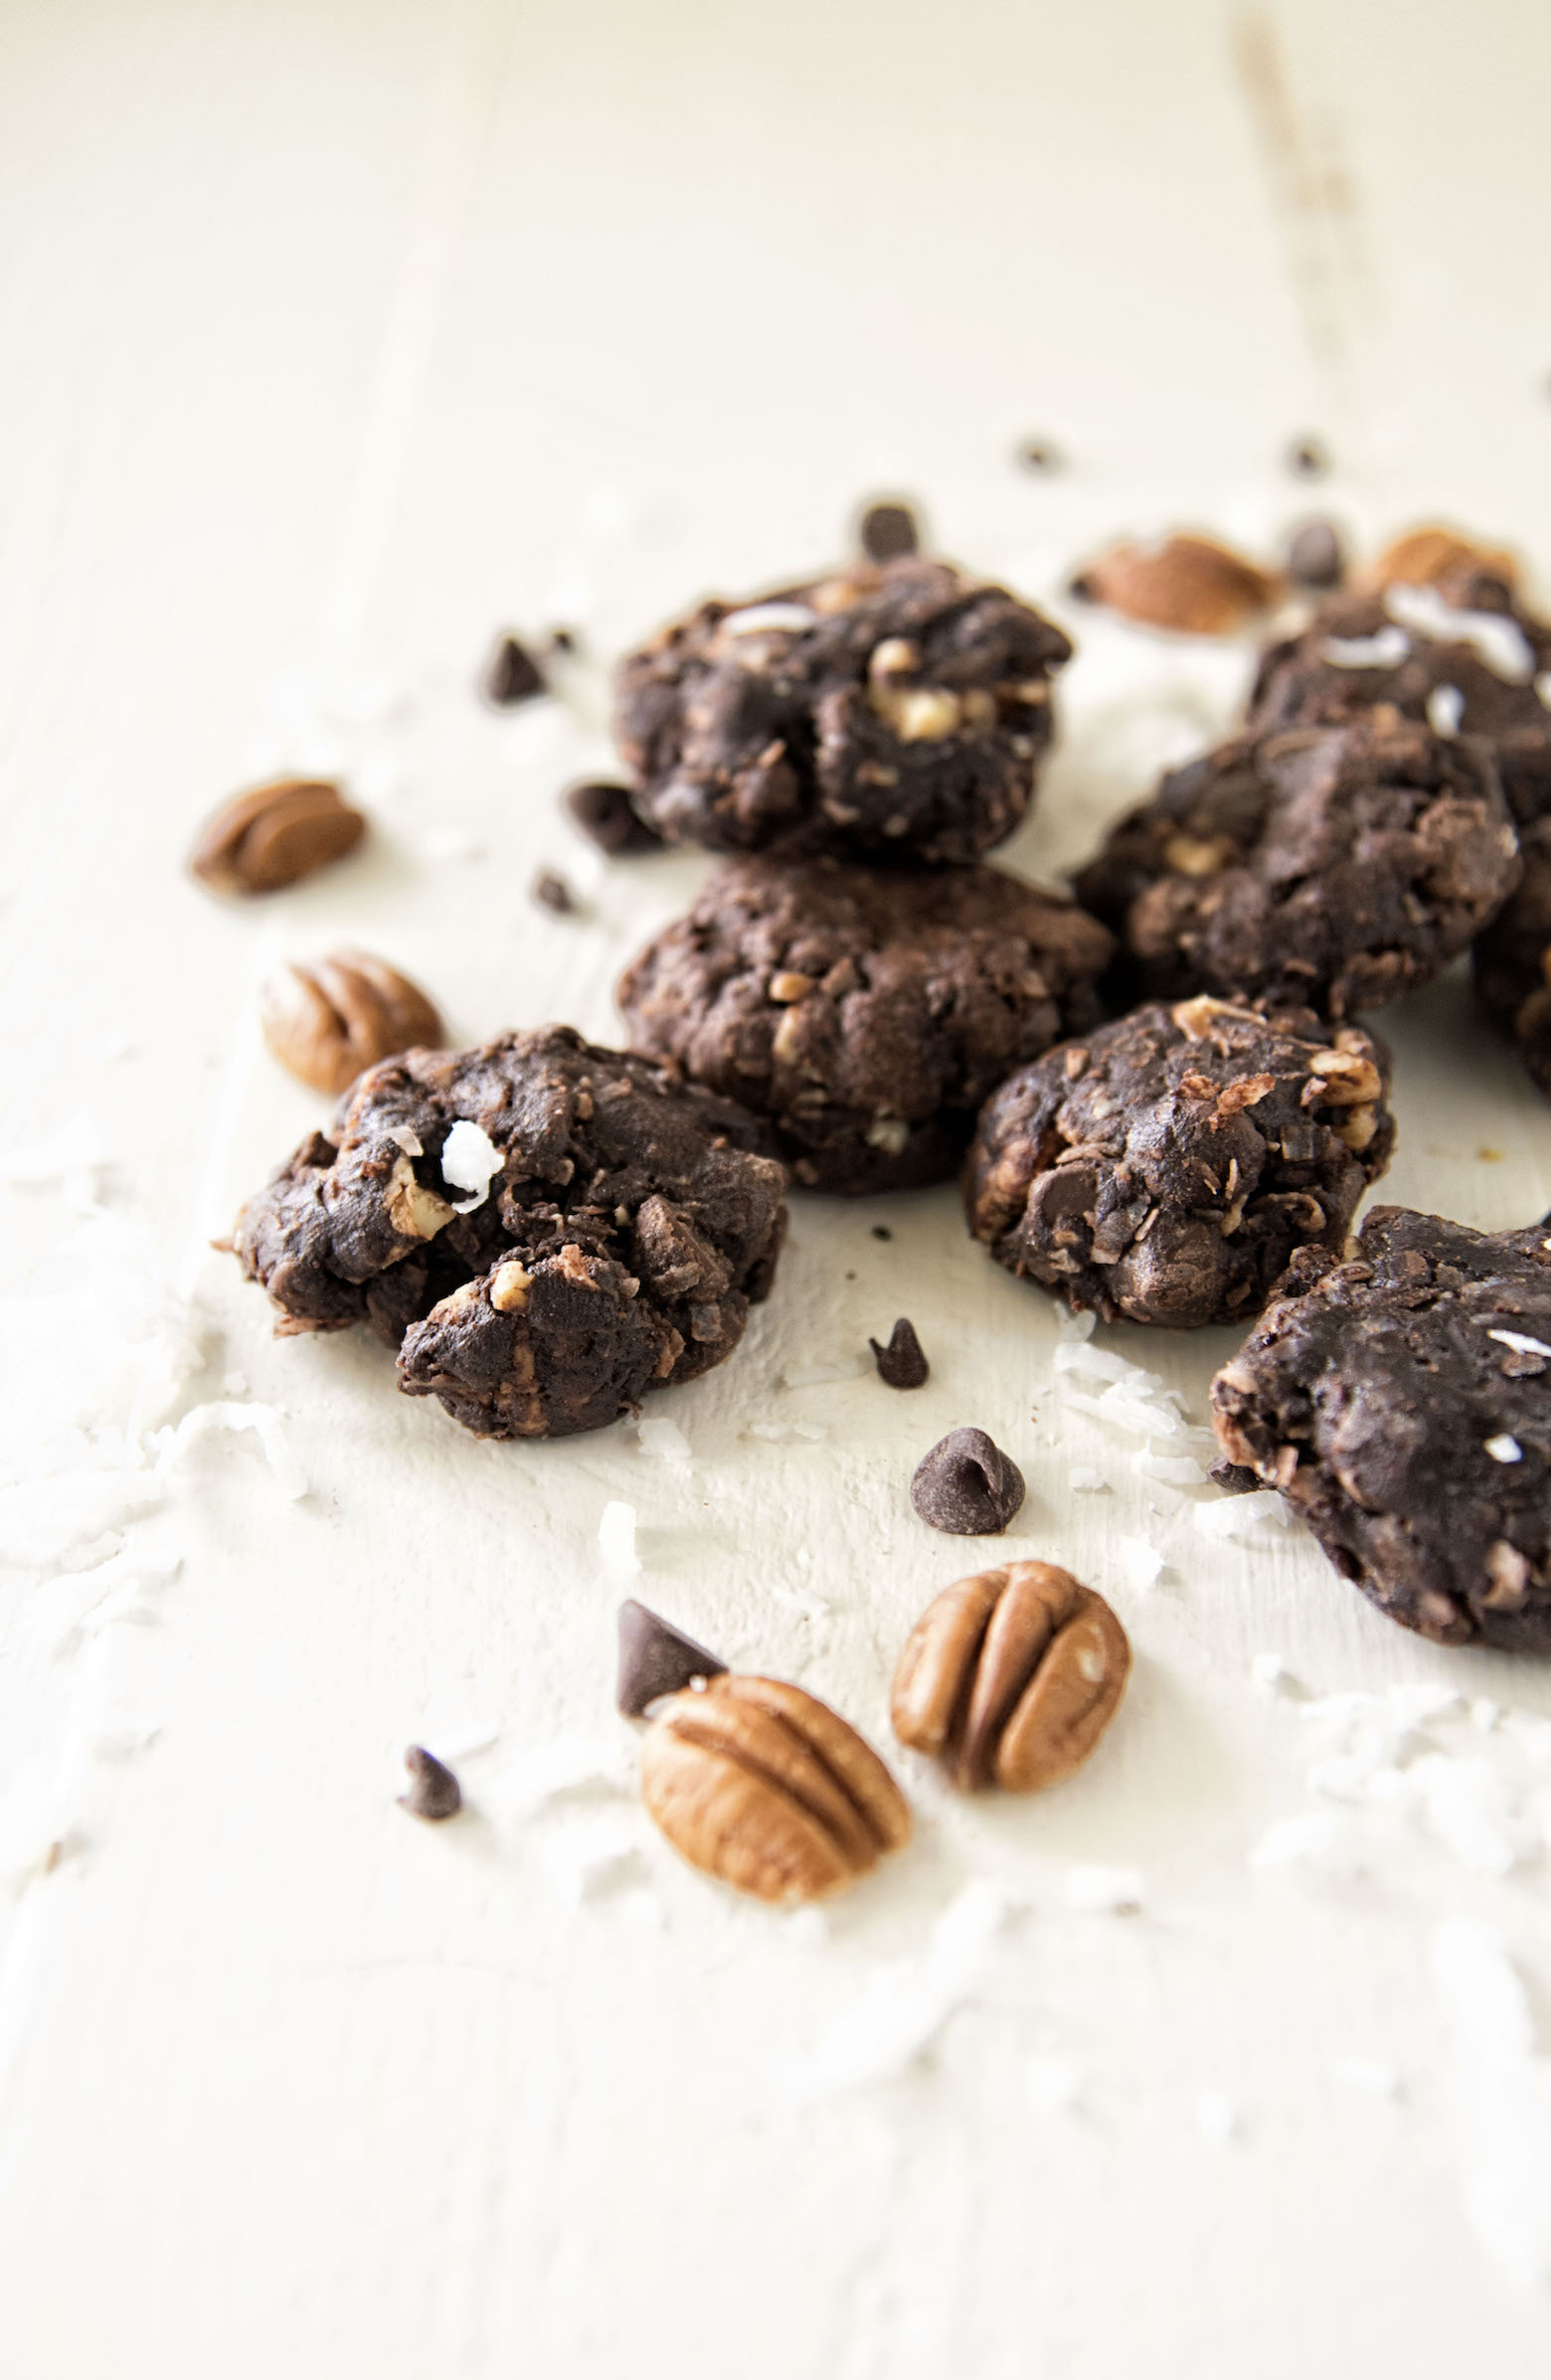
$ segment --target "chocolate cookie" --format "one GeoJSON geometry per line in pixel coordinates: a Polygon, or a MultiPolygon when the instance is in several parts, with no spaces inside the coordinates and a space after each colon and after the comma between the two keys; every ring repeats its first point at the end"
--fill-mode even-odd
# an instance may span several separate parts
{"type": "Polygon", "coordinates": [[[727,850],[832,851],[893,861],[965,862],[1006,839],[1028,811],[1038,763],[1052,733],[1050,679],[1072,652],[1066,636],[1000,587],[974,581],[950,566],[911,556],[737,603],[709,599],[624,660],[616,676],[616,734],[637,781],[635,807],[662,837],[727,850]]]}
{"type": "Polygon", "coordinates": [[[1391,1617],[1442,1643],[1477,1641],[1530,1652],[1551,1649],[1551,1236],[1546,1225],[1494,1237],[1396,1207],[1369,1214],[1348,1263],[1308,1250],[1293,1258],[1286,1290],[1213,1386],[1214,1421],[1227,1456],[1277,1487],[1313,1530],[1330,1561],[1391,1617]]]}
{"type": "Polygon", "coordinates": [[[1452,742],[1393,714],[1366,714],[1338,728],[1305,728],[1237,739],[1164,777],[1154,797],[1122,818],[1075,883],[1082,902],[1120,933],[1139,991],[1164,998],[1202,990],[1263,1005],[1307,1005],[1335,1019],[1416,988],[1460,952],[1511,892],[1520,872],[1514,832],[1490,755],[1474,740],[1452,742]]]}
{"type": "Polygon", "coordinates": [[[1361,1030],[1323,1027],[1308,1011],[1288,1011],[1273,1019],[1202,995],[1173,1007],[1147,1006],[1021,1069],[994,1094],[982,1111],[963,1177],[969,1229],[1009,1271],[1061,1294],[1073,1310],[1178,1327],[1240,1321],[1263,1305],[1295,1250],[1309,1244],[1339,1253],[1359,1197],[1389,1161],[1395,1129],[1385,1100],[1387,1053],[1361,1030]]]}
{"type": "Polygon", "coordinates": [[[556,1437],[603,1426],[631,1410],[649,1387],[691,1379],[727,1357],[741,1337],[750,1304],[768,1293],[784,1226],[783,1175],[750,1114],[642,1060],[592,1046],[568,1027],[548,1027],[452,1054],[420,1050],[375,1066],[353,1085],[327,1137],[315,1132],[239,1216],[235,1252],[280,1312],[280,1334],[366,1325],[399,1351],[400,1388],[432,1396],[478,1436],[556,1437]]]}
{"type": "Polygon", "coordinates": [[[1249,711],[1249,731],[1264,734],[1291,727],[1341,724],[1381,704],[1446,736],[1462,735],[1482,740],[1495,758],[1508,806],[1520,824],[1551,812],[1551,627],[1517,606],[1505,584],[1488,572],[1463,567],[1442,587],[1398,586],[1329,602],[1302,633],[1272,646],[1262,660],[1249,711]]]}
{"type": "Polygon", "coordinates": [[[875,871],[823,859],[794,864],[750,858],[730,864],[708,885],[693,910],[650,943],[621,978],[616,995],[636,1047],[677,1062],[688,1076],[770,1116],[797,1181],[829,1191],[856,1193],[911,1187],[952,1175],[982,1100],[1006,1072],[1100,1015],[1093,987],[1114,949],[1110,935],[1065,897],[1042,892],[992,868],[875,871]]]}
{"type": "Polygon", "coordinates": [[[1515,1041],[1530,1076],[1541,1091],[1551,1098],[1551,814],[1519,828],[1523,873],[1516,892],[1474,941],[1472,960],[1476,990],[1490,1018],[1515,1041]]]}

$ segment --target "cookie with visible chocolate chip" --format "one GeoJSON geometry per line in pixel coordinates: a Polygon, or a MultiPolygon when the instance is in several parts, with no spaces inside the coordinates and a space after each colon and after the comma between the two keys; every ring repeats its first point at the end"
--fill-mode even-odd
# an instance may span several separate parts
{"type": "Polygon", "coordinates": [[[1134,991],[1159,998],[1205,991],[1257,1005],[1306,1005],[1334,1019],[1394,998],[1426,982],[1462,950],[1513,891],[1520,869],[1515,832],[1490,755],[1475,739],[1450,741],[1394,713],[1367,712],[1343,725],[1237,738],[1163,778],[1153,798],[1123,817],[1075,882],[1080,900],[1122,937],[1134,991]]]}
{"type": "Polygon", "coordinates": [[[1308,1523],[1330,1561],[1389,1616],[1442,1643],[1483,1642],[1514,1650],[1544,1652],[1551,1642],[1551,1226],[1487,1236],[1451,1221],[1394,1207],[1369,1214],[1347,1263],[1313,1250],[1294,1257],[1284,1292],[1213,1384],[1214,1424],[1229,1461],[1249,1467],[1308,1523]]]}
{"type": "Polygon", "coordinates": [[[313,1133],[240,1215],[235,1253],[278,1310],[280,1335],[366,1326],[399,1351],[399,1386],[410,1395],[431,1395],[476,1435],[500,1438],[559,1436],[603,1426],[631,1411],[648,1388],[690,1379],[725,1359],[741,1338],[750,1304],[768,1293],[784,1226],[784,1176],[762,1127],[747,1111],[640,1059],[590,1045],[568,1027],[548,1027],[454,1053],[416,1050],[372,1068],[353,1085],[328,1134],[313,1133]]]}
{"type": "Polygon", "coordinates": [[[663,838],[726,850],[833,851],[871,859],[941,863],[972,860],[1008,837],[1029,809],[1039,761],[1052,734],[1051,678],[1072,653],[1063,632],[1000,587],[975,581],[948,564],[908,556],[743,601],[707,600],[625,659],[616,675],[615,725],[619,746],[636,776],[635,805],[663,838]]]}
{"type": "Polygon", "coordinates": [[[1265,734],[1292,727],[1339,725],[1381,706],[1447,736],[1465,736],[1483,741],[1495,760],[1509,808],[1520,825],[1551,812],[1551,626],[1522,608],[1503,580],[1465,560],[1439,586],[1393,586],[1328,601],[1304,630],[1270,647],[1262,659],[1248,714],[1249,732],[1265,734]]]}
{"type": "Polygon", "coordinates": [[[711,881],[690,913],[656,937],[622,976],[616,994],[634,1045],[770,1118],[797,1182],[830,1192],[861,1193],[910,1187],[952,1176],[987,1091],[1012,1069],[1100,1016],[1094,986],[1114,950],[1111,935],[1063,895],[1047,893],[988,866],[947,870],[873,870],[823,859],[791,864],[755,857],[732,863],[711,881]]]}
{"type": "Polygon", "coordinates": [[[1019,1070],[986,1102],[962,1183],[969,1228],[1005,1269],[1060,1295],[1073,1310],[1179,1328],[1242,1321],[1263,1305],[1296,1249],[1309,1245],[1340,1252],[1358,1199],[1389,1161],[1395,1131],[1386,1101],[1387,1053],[1366,1032],[1322,1026],[1307,1010],[1265,1016],[1202,995],[1174,1006],[1149,1005],[1019,1070]]]}

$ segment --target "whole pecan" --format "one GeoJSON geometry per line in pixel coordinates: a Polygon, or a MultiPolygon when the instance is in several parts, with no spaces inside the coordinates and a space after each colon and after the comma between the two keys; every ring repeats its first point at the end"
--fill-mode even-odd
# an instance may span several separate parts
{"type": "Polygon", "coordinates": [[[977,1574],[945,1589],[918,1620],[904,1647],[893,1682],[891,1716],[899,1741],[942,1760],[952,1783],[963,1791],[995,1785],[1012,1791],[1036,1790],[1059,1782],[1088,1759],[1120,1703],[1129,1666],[1129,1644],[1118,1618],[1105,1600],[1060,1568],[1040,1562],[1020,1562],[977,1574]]]}
{"type": "Polygon", "coordinates": [[[1141,622],[1185,633],[1234,634],[1271,603],[1278,588],[1275,579],[1252,562],[1215,541],[1186,533],[1175,533],[1153,543],[1120,543],[1088,565],[1072,583],[1071,593],[1141,622]]]}
{"type": "Polygon", "coordinates": [[[441,1047],[444,1029],[435,1008],[414,983],[381,958],[364,952],[340,951],[309,963],[289,962],[263,985],[260,995],[260,1024],[270,1051],[288,1071],[312,1087],[332,1096],[342,1092],[368,1067],[412,1047],[441,1047]]]}
{"type": "Polygon", "coordinates": [[[821,1897],[849,1885],[910,1838],[908,1805],[884,1765],[853,1729],[828,1707],[796,1686],[761,1677],[723,1674],[671,1697],[652,1720],[643,1745],[641,1780],[646,1808],[667,1837],[691,1864],[746,1893],[773,1903],[795,1903],[821,1897]]]}
{"type": "Polygon", "coordinates": [[[337,785],[325,780],[281,779],[261,784],[232,798],[213,814],[200,833],[188,860],[192,874],[217,892],[242,895],[274,891],[295,883],[355,847],[365,830],[366,818],[346,801],[337,785]]]}

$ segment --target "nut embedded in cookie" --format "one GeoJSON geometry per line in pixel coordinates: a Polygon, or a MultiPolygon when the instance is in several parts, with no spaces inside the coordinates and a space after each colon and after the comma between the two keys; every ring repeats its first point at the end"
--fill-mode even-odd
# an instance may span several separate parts
{"type": "Polygon", "coordinates": [[[635,808],[666,840],[698,842],[719,850],[836,851],[879,861],[937,864],[972,860],[1010,835],[1030,805],[1038,762],[1052,735],[1050,681],[1072,650],[1061,631],[1000,587],[974,581],[948,564],[907,556],[737,603],[708,600],[625,659],[617,672],[615,722],[620,749],[636,775],[635,808]]]}
{"type": "Polygon", "coordinates": [[[452,1054],[417,1050],[373,1068],[355,1084],[328,1136],[314,1133],[239,1216],[235,1253],[278,1308],[282,1335],[365,1324],[398,1350],[400,1386],[411,1395],[432,1395],[474,1434],[502,1438],[565,1435],[605,1425],[633,1409],[649,1387],[690,1379],[725,1359],[741,1338],[750,1304],[769,1292],[784,1223],[782,1168],[765,1152],[764,1128],[744,1110],[641,1060],[590,1045],[568,1027],[553,1027],[452,1054]]]}
{"type": "Polygon", "coordinates": [[[985,1104],[962,1178],[969,1229],[1008,1271],[1061,1296],[1073,1310],[1179,1328],[1243,1321],[1262,1306],[1299,1246],[1340,1251],[1361,1194],[1387,1165],[1395,1132],[1387,1102],[1388,1057],[1381,1044],[1359,1028],[1322,1026],[1307,1010],[1265,1016],[1206,994],[1170,1006],[1154,1004],[1050,1053],[1012,1076],[985,1104]]]}
{"type": "Polygon", "coordinates": [[[1114,949],[1108,932],[1071,903],[992,868],[879,871],[822,860],[798,864],[752,858],[730,864],[708,885],[688,916],[669,927],[627,968],[616,993],[634,1045],[770,1117],[798,1184],[846,1194],[910,1187],[952,1176],[981,1100],[1010,1070],[1099,1016],[1095,985],[1114,949]]]}

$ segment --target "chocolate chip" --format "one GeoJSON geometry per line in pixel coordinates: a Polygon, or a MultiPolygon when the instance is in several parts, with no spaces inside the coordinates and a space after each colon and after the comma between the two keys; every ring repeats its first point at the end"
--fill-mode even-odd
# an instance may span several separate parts
{"type": "Polygon", "coordinates": [[[1343,539],[1334,523],[1324,519],[1315,519],[1302,524],[1290,538],[1287,557],[1287,574],[1295,584],[1312,589],[1323,590],[1339,586],[1345,576],[1346,557],[1343,539]]]}
{"type": "Polygon", "coordinates": [[[689,1686],[693,1681],[727,1673],[727,1664],[632,1598],[621,1605],[618,1614],[618,1662],[615,1696],[617,1709],[628,1717],[641,1718],[654,1701],[689,1686]]]}
{"type": "Polygon", "coordinates": [[[661,839],[633,809],[628,788],[616,782],[586,780],[570,785],[562,798],[573,821],[593,842],[611,855],[662,848],[661,839]]]}
{"type": "Polygon", "coordinates": [[[541,869],[534,877],[530,890],[535,902],[555,915],[570,915],[578,913],[579,904],[571,888],[563,876],[551,869],[541,869]]]}
{"type": "Polygon", "coordinates": [[[871,1227],[871,1235],[877,1240],[885,1242],[891,1241],[893,1237],[890,1227],[882,1224],[876,1224],[871,1227]]]}
{"type": "Polygon", "coordinates": [[[487,663],[481,684],[485,699],[496,706],[508,707],[544,694],[547,690],[546,681],[540,667],[526,648],[515,636],[506,633],[497,643],[487,663]]]}
{"type": "Polygon", "coordinates": [[[1067,588],[1068,595],[1078,600],[1088,602],[1096,600],[1096,592],[1093,582],[1085,575],[1078,575],[1069,581],[1067,588]]]}
{"type": "Polygon", "coordinates": [[[1047,473],[1059,470],[1063,462],[1061,451],[1053,442],[1043,439],[1025,441],[1019,448],[1017,458],[1022,467],[1033,471],[1047,473]]]}
{"type": "Polygon", "coordinates": [[[462,1805],[461,1791],[456,1778],[450,1770],[422,1747],[413,1746],[405,1752],[404,1761],[411,1780],[410,1790],[398,1797],[401,1805],[411,1814],[428,1822],[441,1822],[455,1815],[462,1805]]]}
{"type": "Polygon", "coordinates": [[[882,563],[915,553],[919,547],[919,533],[916,517],[909,507],[896,501],[872,504],[864,511],[859,526],[859,537],[863,551],[871,561],[882,563]]]}
{"type": "Polygon", "coordinates": [[[911,1390],[924,1385],[929,1376],[930,1367],[913,1324],[908,1318],[902,1317],[896,1321],[887,1347],[870,1337],[869,1344],[873,1352],[879,1377],[885,1384],[900,1390],[911,1390]]]}
{"type": "Polygon", "coordinates": [[[1209,1469],[1208,1476],[1212,1483],[1228,1494],[1243,1494],[1259,1489],[1263,1484],[1257,1473],[1247,1466],[1236,1464],[1224,1456],[1209,1469]]]}
{"type": "Polygon", "coordinates": [[[1329,455],[1321,441],[1312,436],[1303,436],[1292,442],[1287,452],[1287,468],[1295,475],[1314,477],[1324,475],[1330,468],[1329,455]]]}
{"type": "Polygon", "coordinates": [[[557,626],[550,630],[547,641],[550,649],[568,656],[575,654],[580,648],[581,639],[578,631],[565,626],[557,626]]]}
{"type": "Polygon", "coordinates": [[[911,1480],[910,1495],[917,1514],[929,1525],[945,1532],[962,1535],[996,1534],[1002,1531],[1024,1501],[1025,1482],[1018,1468],[984,1432],[963,1427],[948,1434],[922,1459],[911,1480]]]}

